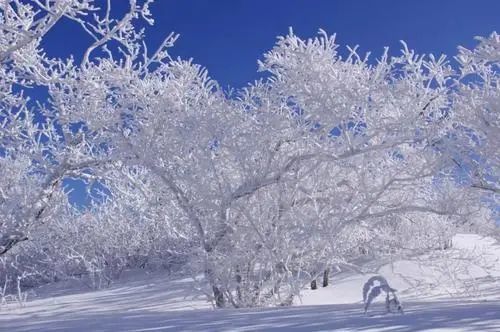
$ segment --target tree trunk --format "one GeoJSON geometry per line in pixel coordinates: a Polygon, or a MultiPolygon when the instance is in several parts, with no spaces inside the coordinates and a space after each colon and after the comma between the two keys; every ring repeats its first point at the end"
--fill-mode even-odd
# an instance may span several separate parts
{"type": "Polygon", "coordinates": [[[311,281],[311,290],[316,290],[317,288],[317,284],[316,279],[315,279],[311,281]]]}
{"type": "Polygon", "coordinates": [[[214,296],[215,303],[217,308],[223,308],[225,305],[225,299],[223,294],[221,290],[216,286],[212,286],[212,288],[214,296]]]}
{"type": "MultiPolygon", "coordinates": [[[[210,286],[212,287],[213,297],[217,308],[221,308],[225,306],[225,300],[224,295],[222,291],[216,284],[216,279],[212,269],[207,267],[205,270],[205,276],[210,286]]],[[[208,265],[208,261],[204,263],[208,265]]]]}
{"type": "Polygon", "coordinates": [[[258,284],[254,284],[253,290],[252,305],[254,306],[258,305],[260,294],[260,286],[258,284]]]}
{"type": "Polygon", "coordinates": [[[237,293],[237,297],[240,304],[242,302],[242,298],[241,285],[240,287],[242,280],[242,275],[241,277],[239,266],[237,266],[236,269],[236,274],[235,278],[237,283],[236,291],[237,293]]]}
{"type": "Polygon", "coordinates": [[[329,283],[329,273],[330,269],[328,268],[324,270],[323,277],[323,281],[322,285],[323,287],[327,287],[329,283]]]}

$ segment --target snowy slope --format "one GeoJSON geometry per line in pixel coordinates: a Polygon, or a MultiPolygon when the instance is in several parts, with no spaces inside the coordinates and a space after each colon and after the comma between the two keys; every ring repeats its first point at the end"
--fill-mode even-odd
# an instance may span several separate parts
{"type": "Polygon", "coordinates": [[[23,309],[13,305],[0,310],[0,331],[332,331],[500,331],[500,272],[499,268],[500,248],[493,240],[473,235],[459,235],[454,240],[454,249],[383,265],[378,269],[398,291],[405,306],[405,315],[383,315],[380,306],[375,305],[368,316],[363,315],[360,298],[362,285],[370,275],[362,275],[345,272],[333,276],[331,287],[305,291],[294,307],[236,310],[213,310],[200,294],[194,293],[190,279],[169,280],[160,274],[132,276],[109,289],[91,292],[74,289],[62,289],[61,285],[52,285],[38,291],[40,297],[31,301],[23,309]],[[477,264],[469,265],[466,258],[473,256],[481,258],[477,264]]]}
{"type": "MultiPolygon", "coordinates": [[[[410,259],[400,260],[374,268],[378,274],[384,275],[392,287],[398,289],[398,295],[402,300],[413,301],[445,299],[453,299],[500,300],[500,246],[494,239],[472,234],[461,234],[454,237],[453,242],[453,249],[438,251],[425,255],[421,255],[410,259]]],[[[374,275],[369,273],[364,275],[345,272],[333,276],[330,287],[317,291],[305,290],[300,299],[296,299],[296,304],[308,305],[327,304],[361,303],[361,290],[364,283],[368,278],[374,275]]]]}

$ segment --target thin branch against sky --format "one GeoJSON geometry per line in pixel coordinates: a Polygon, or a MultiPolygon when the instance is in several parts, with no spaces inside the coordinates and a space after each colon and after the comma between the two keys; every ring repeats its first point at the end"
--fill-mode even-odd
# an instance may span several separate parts
{"type": "MultiPolygon", "coordinates": [[[[296,34],[304,38],[313,37],[320,28],[330,33],[337,33],[337,42],[341,45],[360,45],[360,53],[371,51],[374,56],[380,56],[385,45],[398,55],[403,40],[420,54],[427,53],[455,55],[457,44],[471,47],[475,44],[473,36],[485,36],[500,29],[500,0],[425,0],[411,1],[389,0],[368,1],[358,0],[349,1],[329,0],[254,0],[250,1],[238,0],[158,0],[151,5],[156,25],[146,28],[147,41],[151,46],[158,45],[172,30],[181,34],[180,38],[171,50],[172,55],[187,59],[191,58],[208,69],[211,76],[223,86],[241,87],[261,76],[257,71],[257,59],[274,45],[277,36],[286,34],[291,25],[296,34]]],[[[76,23],[66,22],[55,27],[49,34],[45,42],[50,54],[67,56],[75,50],[74,55],[88,44],[89,38],[76,23]]],[[[125,12],[128,1],[112,0],[114,12],[125,12]]]]}

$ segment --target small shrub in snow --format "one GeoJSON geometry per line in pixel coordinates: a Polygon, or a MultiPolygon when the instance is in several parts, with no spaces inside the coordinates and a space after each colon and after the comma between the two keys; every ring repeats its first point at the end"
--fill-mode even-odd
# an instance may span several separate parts
{"type": "Polygon", "coordinates": [[[397,290],[389,286],[388,282],[384,277],[380,276],[374,276],[369,279],[363,286],[363,301],[365,305],[364,308],[365,313],[366,313],[370,305],[377,296],[384,292],[386,293],[386,297],[385,301],[387,312],[392,312],[396,311],[402,314],[403,312],[403,308],[401,303],[397,297],[396,292],[397,290]],[[378,285],[375,284],[378,283],[378,285]]]}

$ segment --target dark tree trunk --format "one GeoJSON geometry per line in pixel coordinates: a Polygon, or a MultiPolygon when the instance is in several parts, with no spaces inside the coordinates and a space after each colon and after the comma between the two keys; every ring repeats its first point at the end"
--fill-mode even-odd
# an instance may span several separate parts
{"type": "Polygon", "coordinates": [[[254,284],[253,288],[253,292],[252,303],[255,307],[258,303],[258,302],[260,294],[260,286],[258,284],[254,284]]]}
{"type": "Polygon", "coordinates": [[[330,269],[328,268],[324,270],[323,277],[323,281],[322,285],[323,287],[327,287],[329,283],[329,273],[330,269]]]}
{"type": "Polygon", "coordinates": [[[215,276],[212,269],[208,267],[205,271],[205,275],[210,285],[211,285],[214,298],[215,304],[217,308],[221,308],[225,306],[225,300],[224,295],[222,291],[217,285],[215,276]]]}
{"type": "Polygon", "coordinates": [[[317,288],[317,284],[316,279],[315,279],[311,281],[311,288],[312,290],[316,290],[317,288]]]}
{"type": "Polygon", "coordinates": [[[212,286],[215,302],[217,308],[223,308],[225,305],[225,301],[224,296],[222,292],[218,287],[214,286],[212,286]]]}
{"type": "Polygon", "coordinates": [[[241,286],[242,279],[242,275],[241,277],[239,266],[237,266],[236,269],[236,274],[235,278],[237,283],[237,285],[236,289],[238,301],[241,303],[242,299],[242,294],[240,284],[241,286]]]}

